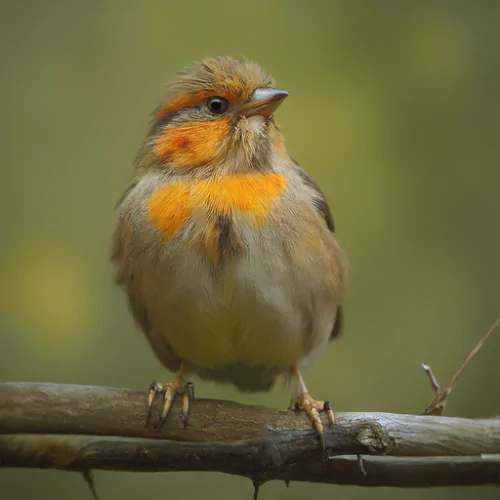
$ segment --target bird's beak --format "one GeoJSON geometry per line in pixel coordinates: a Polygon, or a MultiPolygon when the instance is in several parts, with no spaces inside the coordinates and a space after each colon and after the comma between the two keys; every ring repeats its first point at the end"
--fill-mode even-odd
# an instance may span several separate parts
{"type": "Polygon", "coordinates": [[[261,89],[257,89],[253,94],[251,100],[242,107],[240,113],[242,116],[249,117],[259,115],[266,119],[269,118],[282,102],[289,94],[285,91],[267,88],[263,88],[261,89]]]}

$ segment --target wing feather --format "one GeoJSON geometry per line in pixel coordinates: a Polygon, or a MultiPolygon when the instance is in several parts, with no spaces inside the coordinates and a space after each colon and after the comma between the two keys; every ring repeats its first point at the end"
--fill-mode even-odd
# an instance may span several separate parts
{"type": "MultiPolygon", "coordinates": [[[[318,185],[310,176],[304,168],[295,160],[293,160],[293,166],[298,174],[307,186],[314,190],[317,196],[314,203],[315,208],[324,220],[329,230],[333,233],[335,233],[335,226],[332,214],[329,206],[324,195],[318,185]]],[[[339,337],[342,332],[344,324],[344,314],[343,307],[339,306],[337,309],[337,313],[334,325],[330,336],[330,340],[339,337]]]]}

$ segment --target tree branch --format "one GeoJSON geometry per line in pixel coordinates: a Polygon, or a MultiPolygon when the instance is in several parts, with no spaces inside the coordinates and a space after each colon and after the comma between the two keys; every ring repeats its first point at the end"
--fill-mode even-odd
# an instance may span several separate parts
{"type": "MultiPolygon", "coordinates": [[[[147,394],[141,391],[100,387],[20,383],[0,384],[0,466],[50,468],[85,472],[94,469],[141,471],[217,471],[249,477],[257,484],[273,479],[370,486],[422,487],[427,486],[494,484],[500,483],[500,418],[475,419],[371,413],[337,413],[335,427],[326,431],[325,439],[330,458],[325,461],[318,441],[306,417],[289,411],[242,405],[226,401],[196,399],[192,403],[189,428],[184,428],[179,400],[174,406],[161,432],[145,427],[147,394]]],[[[159,414],[160,402],[154,411],[159,414]]]]}

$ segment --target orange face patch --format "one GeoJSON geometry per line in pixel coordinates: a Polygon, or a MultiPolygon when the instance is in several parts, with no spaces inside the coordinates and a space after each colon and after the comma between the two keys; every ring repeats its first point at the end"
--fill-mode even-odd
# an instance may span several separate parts
{"type": "Polygon", "coordinates": [[[180,167],[194,167],[215,162],[220,158],[223,152],[223,145],[228,141],[231,115],[229,115],[225,118],[207,122],[192,122],[176,127],[165,129],[161,135],[157,140],[154,149],[155,153],[163,160],[167,160],[171,161],[173,166],[180,167]]]}
{"type": "Polygon", "coordinates": [[[258,226],[263,224],[272,206],[273,200],[282,195],[286,188],[287,184],[286,178],[279,174],[258,174],[248,175],[229,176],[215,180],[205,180],[170,184],[162,187],[151,197],[148,209],[149,217],[158,229],[164,234],[167,239],[172,239],[185,224],[196,208],[202,208],[207,214],[216,216],[229,215],[238,212],[251,215],[258,226]]]}

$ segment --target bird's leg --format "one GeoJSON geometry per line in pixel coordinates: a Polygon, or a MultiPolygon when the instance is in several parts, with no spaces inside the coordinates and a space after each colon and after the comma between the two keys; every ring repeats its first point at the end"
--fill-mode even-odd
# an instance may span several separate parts
{"type": "Polygon", "coordinates": [[[320,438],[323,450],[325,446],[323,434],[324,430],[322,422],[321,423],[320,413],[325,412],[327,413],[330,421],[330,425],[333,426],[334,422],[334,415],[330,401],[319,401],[314,399],[310,396],[299,369],[295,366],[293,366],[291,372],[297,378],[299,389],[299,396],[291,402],[290,409],[297,411],[304,411],[308,417],[313,427],[320,438]]]}
{"type": "Polygon", "coordinates": [[[164,423],[167,417],[173,402],[177,395],[183,395],[183,411],[182,416],[184,421],[184,425],[187,426],[189,417],[190,401],[194,396],[194,388],[192,383],[188,383],[183,386],[183,380],[182,376],[185,369],[185,364],[183,361],[180,367],[176,374],[174,379],[171,383],[165,384],[156,381],[152,383],[149,389],[148,402],[148,412],[147,421],[149,424],[153,402],[157,393],[164,393],[164,404],[161,416],[158,425],[157,430],[160,430],[164,423]]]}

